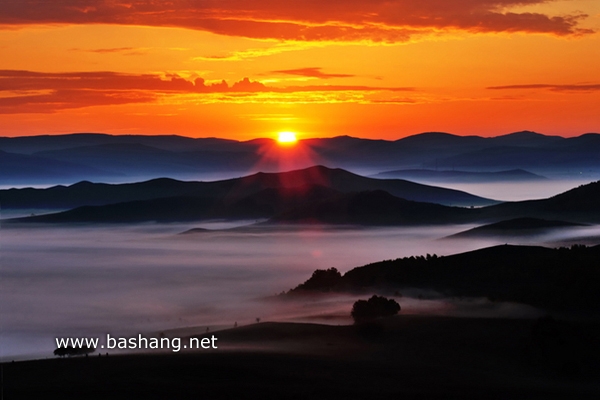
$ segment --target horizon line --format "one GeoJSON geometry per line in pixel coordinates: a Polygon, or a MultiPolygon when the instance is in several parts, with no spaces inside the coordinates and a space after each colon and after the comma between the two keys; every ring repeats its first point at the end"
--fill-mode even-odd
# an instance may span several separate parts
{"type": "MultiPolygon", "coordinates": [[[[95,132],[68,132],[64,133],[52,133],[12,136],[0,136],[0,139],[13,139],[43,137],[57,137],[87,135],[118,137],[136,136],[145,137],[177,137],[196,140],[207,139],[212,139],[244,143],[263,140],[276,141],[276,137],[277,133],[273,133],[273,137],[263,136],[258,136],[254,138],[245,140],[234,139],[226,137],[208,136],[196,137],[183,134],[173,133],[161,133],[157,134],[145,133],[117,133],[95,132]]],[[[298,141],[349,138],[373,141],[384,141],[393,142],[417,136],[435,134],[452,136],[457,137],[475,137],[487,139],[502,137],[518,134],[531,134],[548,137],[554,137],[566,139],[571,138],[576,138],[587,135],[600,135],[600,132],[585,132],[575,136],[552,135],[525,129],[491,136],[487,136],[468,134],[464,135],[441,131],[425,131],[407,135],[396,139],[372,138],[356,136],[346,134],[331,136],[318,136],[302,137],[302,133],[298,134],[298,141]]]]}

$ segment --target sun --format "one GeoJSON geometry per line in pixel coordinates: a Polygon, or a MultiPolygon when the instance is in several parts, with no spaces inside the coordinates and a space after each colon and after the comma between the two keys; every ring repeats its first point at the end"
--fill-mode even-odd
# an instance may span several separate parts
{"type": "Polygon", "coordinates": [[[296,133],[295,132],[287,131],[283,131],[285,132],[280,132],[279,131],[277,140],[279,144],[284,145],[292,145],[296,143],[297,141],[296,133]]]}

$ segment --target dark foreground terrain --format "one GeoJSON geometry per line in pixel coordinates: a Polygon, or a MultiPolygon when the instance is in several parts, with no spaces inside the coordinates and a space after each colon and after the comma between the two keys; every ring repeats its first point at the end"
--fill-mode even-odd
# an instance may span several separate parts
{"type": "Polygon", "coordinates": [[[109,355],[28,361],[2,364],[3,394],[5,399],[57,398],[68,399],[363,399],[389,398],[410,399],[558,399],[600,398],[599,323],[556,321],[552,320],[466,319],[403,315],[363,326],[334,326],[282,323],[262,323],[215,333],[219,339],[219,349],[175,354],[158,353],[133,355],[109,355]]]}
{"type": "Polygon", "coordinates": [[[381,261],[352,269],[342,276],[337,270],[315,271],[307,281],[288,292],[291,296],[326,292],[351,293],[367,293],[371,292],[390,293],[407,288],[417,288],[425,290],[433,290],[446,296],[471,297],[486,297],[492,301],[505,301],[526,304],[542,309],[556,311],[568,316],[583,315],[597,318],[600,304],[600,245],[589,247],[577,245],[555,249],[537,246],[500,245],[463,253],[439,257],[430,255],[381,261]]]}

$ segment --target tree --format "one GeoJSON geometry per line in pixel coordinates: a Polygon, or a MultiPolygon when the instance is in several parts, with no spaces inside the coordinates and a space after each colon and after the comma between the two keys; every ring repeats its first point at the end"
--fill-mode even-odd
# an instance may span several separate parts
{"type": "Polygon", "coordinates": [[[355,323],[361,323],[383,317],[396,315],[401,309],[400,305],[395,300],[386,298],[382,296],[373,295],[369,300],[359,300],[354,303],[351,313],[352,318],[354,319],[355,323]]]}

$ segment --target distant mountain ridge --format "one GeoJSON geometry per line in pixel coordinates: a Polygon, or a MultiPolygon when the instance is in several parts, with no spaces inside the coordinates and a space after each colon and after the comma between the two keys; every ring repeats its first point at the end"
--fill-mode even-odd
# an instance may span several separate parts
{"type": "MultiPolygon", "coordinates": [[[[504,170],[523,169],[540,175],[582,172],[600,174],[600,134],[592,133],[570,138],[545,135],[524,131],[496,137],[464,136],[433,132],[418,134],[393,141],[364,139],[342,136],[330,138],[301,140],[297,146],[301,151],[286,150],[284,159],[289,163],[286,169],[301,169],[316,164],[323,164],[351,170],[387,171],[402,169],[458,169],[474,172],[495,172],[504,170]]],[[[86,172],[85,167],[107,172],[98,179],[110,182],[116,175],[135,180],[162,177],[188,179],[208,173],[224,172],[234,176],[246,175],[255,171],[281,172],[280,148],[273,139],[257,139],[244,142],[214,138],[193,138],[171,135],[155,136],[133,135],[115,136],[91,133],[52,136],[0,137],[0,150],[6,153],[35,156],[37,160],[30,160],[33,165],[40,165],[40,159],[49,162],[69,162],[74,164],[72,171],[66,171],[62,177],[65,182],[95,179],[99,176],[86,172]]],[[[9,183],[23,164],[11,164],[6,160],[0,172],[0,184],[9,183]]],[[[43,178],[33,175],[21,178],[23,183],[34,182],[43,178]]]]}
{"type": "Polygon", "coordinates": [[[78,164],[63,160],[48,159],[42,157],[23,154],[10,153],[0,150],[0,183],[9,184],[17,184],[31,180],[35,180],[38,183],[55,183],[65,180],[77,179],[81,176],[86,176],[92,179],[116,178],[121,174],[98,169],[94,167],[78,164]]]}

